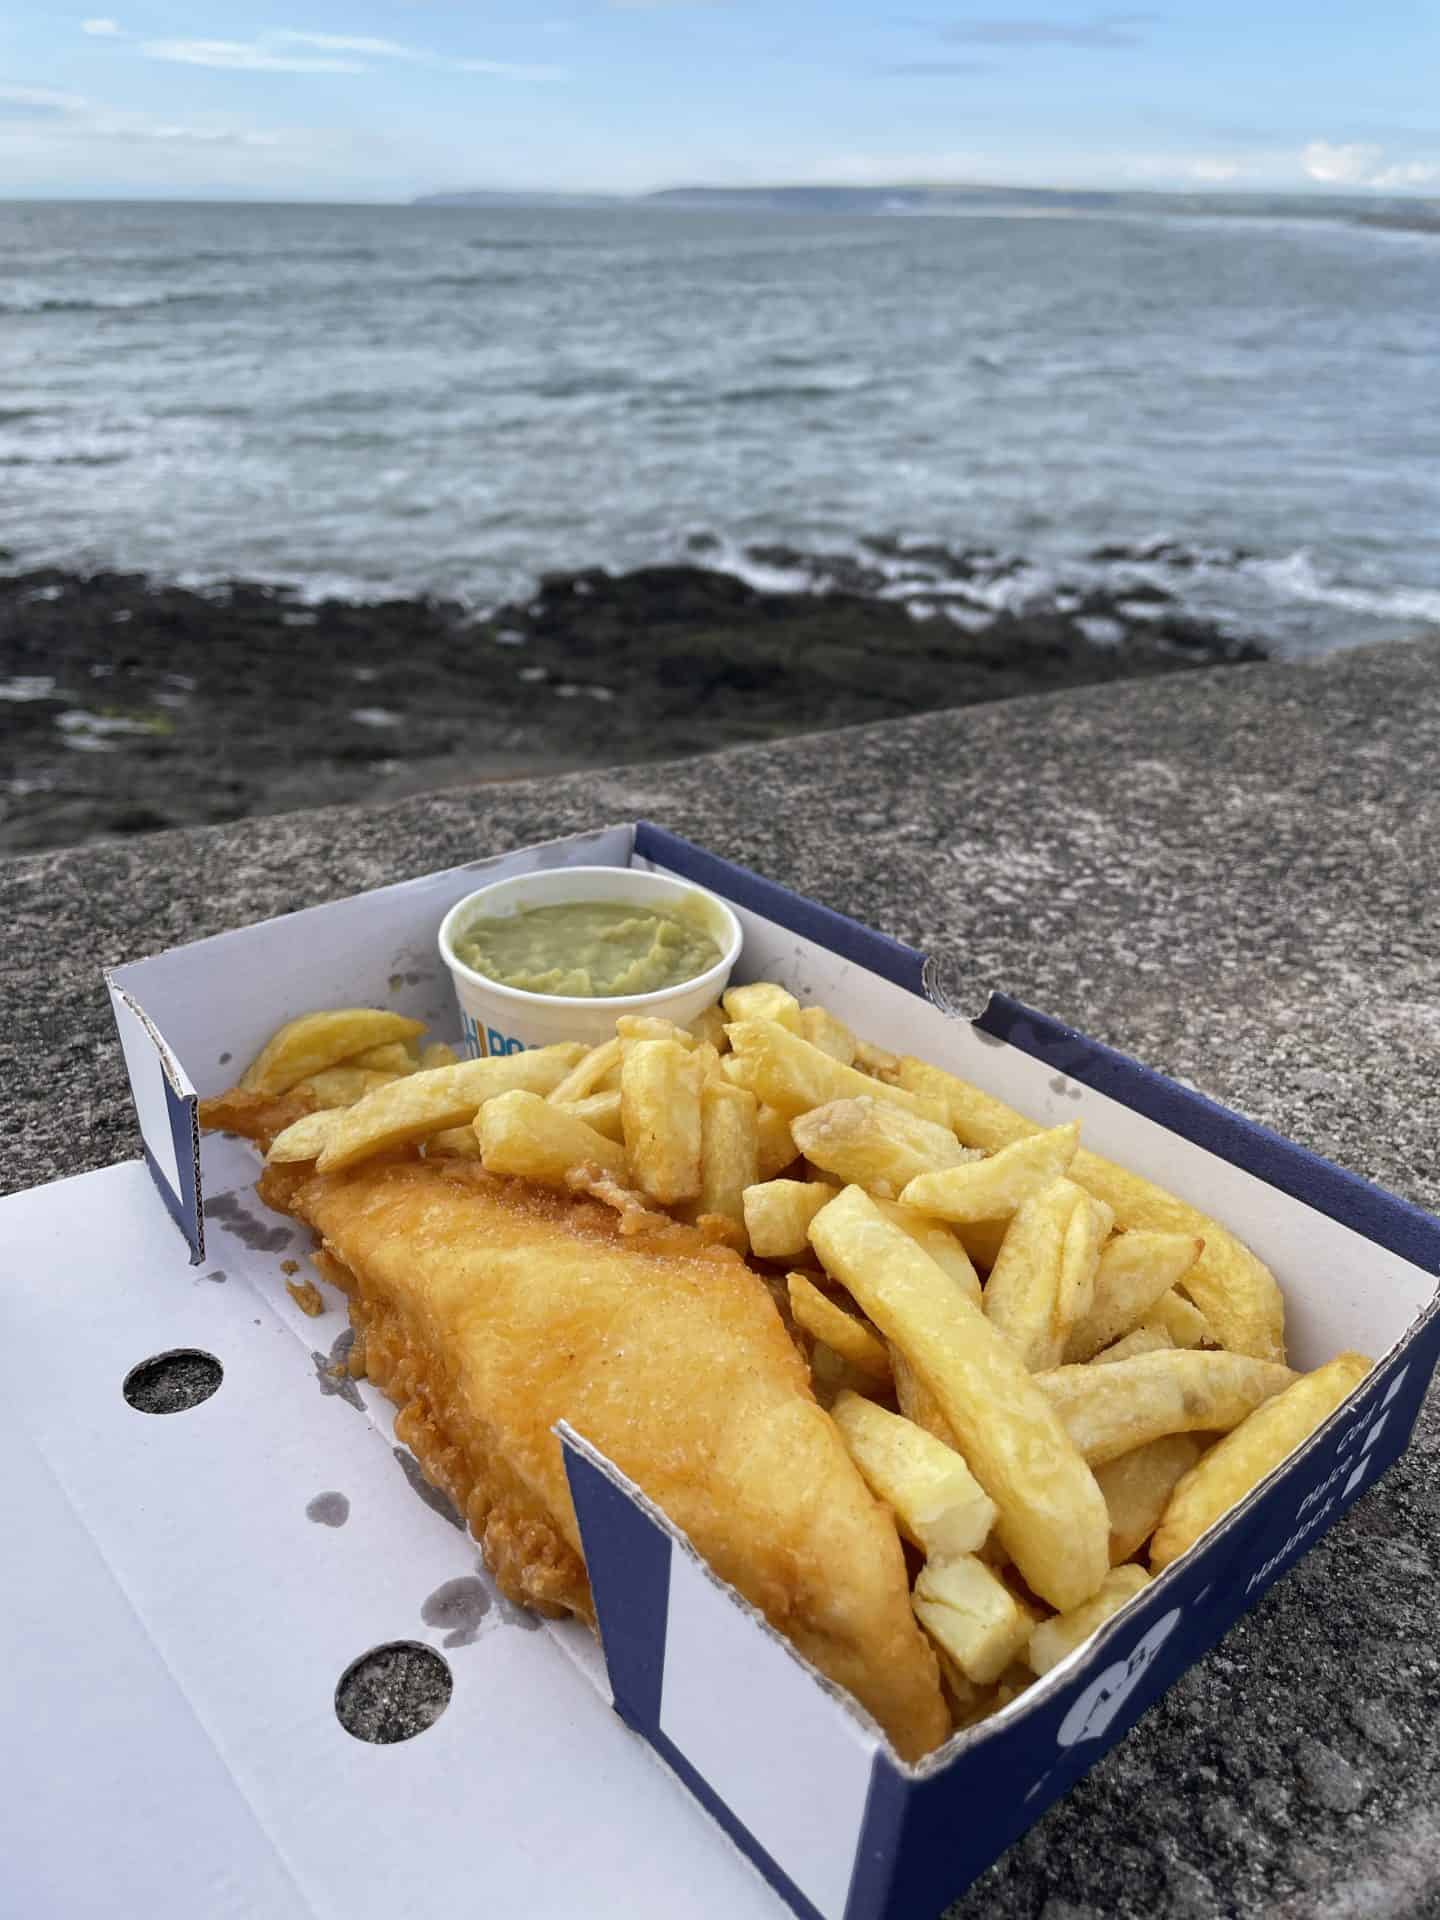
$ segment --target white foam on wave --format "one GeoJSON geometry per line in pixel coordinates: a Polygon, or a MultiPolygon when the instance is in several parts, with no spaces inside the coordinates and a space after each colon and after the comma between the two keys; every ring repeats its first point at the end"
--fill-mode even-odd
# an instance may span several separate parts
{"type": "Polygon", "coordinates": [[[757,556],[755,548],[732,538],[714,536],[703,550],[688,549],[686,562],[732,575],[757,591],[824,594],[840,590],[856,590],[842,574],[852,568],[860,569],[874,583],[858,589],[880,600],[907,606],[918,617],[927,617],[921,609],[941,612],[967,631],[978,631],[1002,614],[1018,615],[1054,606],[1062,584],[1056,570],[1001,553],[964,555],[961,570],[944,563],[944,542],[919,540],[887,552],[861,539],[811,554],[798,549],[805,563],[787,567],[757,556]]]}
{"type": "Polygon", "coordinates": [[[1283,598],[1331,606],[1374,617],[1405,619],[1440,624],[1440,589],[1402,585],[1381,589],[1363,587],[1322,579],[1309,549],[1301,549],[1277,559],[1246,562],[1247,570],[1283,598]]]}
{"type": "MultiPolygon", "coordinates": [[[[718,539],[715,545],[686,556],[690,564],[731,575],[758,592],[796,593],[826,591],[822,576],[807,568],[788,568],[758,560],[742,545],[730,539],[718,539]]],[[[621,570],[606,568],[613,573],[621,570]]]]}
{"type": "Polygon", "coordinates": [[[1107,648],[1120,646],[1126,636],[1126,630],[1122,623],[1104,616],[1077,616],[1075,625],[1092,645],[1107,648]]]}
{"type": "MultiPolygon", "coordinates": [[[[403,599],[424,594],[424,586],[408,585],[401,580],[367,578],[362,576],[319,570],[299,576],[288,570],[271,574],[261,565],[248,572],[217,567],[181,569],[173,577],[177,586],[223,603],[237,578],[259,578],[292,594],[298,609],[313,607],[331,599],[358,606],[375,605],[390,599],[403,599]]],[[[286,615],[286,624],[303,624],[286,615]]]]}

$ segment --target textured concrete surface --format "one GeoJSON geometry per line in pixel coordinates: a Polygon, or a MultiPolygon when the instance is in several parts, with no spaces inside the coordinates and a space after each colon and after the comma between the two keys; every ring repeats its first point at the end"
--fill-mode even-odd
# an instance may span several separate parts
{"type": "MultiPolygon", "coordinates": [[[[1333,656],[1314,666],[1257,666],[1010,703],[671,765],[428,796],[383,809],[315,813],[20,861],[2,867],[6,1185],[17,1186],[104,1164],[137,1151],[125,1083],[97,969],[206,933],[581,826],[646,815],[939,956],[949,994],[968,1007],[998,984],[1424,1205],[1440,1210],[1440,702],[1440,641],[1333,656]]],[[[1271,1915],[1310,1920],[1440,1914],[1440,1478],[1440,1424],[1433,1396],[1411,1452],[1094,1771],[951,1910],[956,1920],[1099,1920],[1099,1916],[1271,1915]]]]}

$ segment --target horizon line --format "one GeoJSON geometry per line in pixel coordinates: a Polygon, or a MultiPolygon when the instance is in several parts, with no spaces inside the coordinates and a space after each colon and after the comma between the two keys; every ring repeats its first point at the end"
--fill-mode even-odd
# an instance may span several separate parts
{"type": "Polygon", "coordinates": [[[521,187],[453,186],[387,194],[258,194],[247,188],[202,190],[192,193],[163,189],[154,192],[82,190],[31,194],[0,193],[0,204],[150,204],[353,205],[411,207],[430,200],[471,195],[513,200],[562,198],[581,201],[635,203],[670,195],[694,194],[754,197],[769,194],[826,193],[884,194],[888,193],[997,194],[1215,200],[1337,200],[1363,207],[1400,200],[1440,210],[1440,194],[1415,188],[1375,189],[1342,188],[1326,183],[1289,187],[1240,186],[1222,182],[1183,186],[1028,185],[1007,181],[897,179],[883,182],[811,181],[778,181],[756,184],[692,181],[635,189],[525,186],[521,187]]]}

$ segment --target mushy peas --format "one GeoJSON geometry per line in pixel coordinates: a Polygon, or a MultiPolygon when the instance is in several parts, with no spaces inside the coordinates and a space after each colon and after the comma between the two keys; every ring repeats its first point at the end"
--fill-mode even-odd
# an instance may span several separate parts
{"type": "Polygon", "coordinates": [[[534,993],[581,998],[617,997],[648,993],[681,984],[707,971],[721,959],[721,949],[703,928],[678,914],[613,900],[567,903],[523,909],[509,915],[476,918],[453,941],[459,961],[498,984],[534,993]]]}

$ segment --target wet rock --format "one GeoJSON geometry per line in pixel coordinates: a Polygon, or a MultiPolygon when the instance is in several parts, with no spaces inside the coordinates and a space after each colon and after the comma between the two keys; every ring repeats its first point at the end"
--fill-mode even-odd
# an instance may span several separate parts
{"type": "MultiPolygon", "coordinates": [[[[8,774],[0,793],[0,853],[111,839],[328,803],[399,798],[437,786],[670,758],[802,732],[1260,656],[1262,650],[1181,613],[1158,588],[1064,590],[997,606],[1023,562],[982,547],[957,549],[881,536],[852,553],[812,552],[776,543],[747,550],[759,584],[706,564],[655,565],[615,575],[598,568],[544,575],[529,600],[481,615],[442,599],[302,603],[282,584],[230,580],[196,591],[112,571],[83,576],[45,568],[0,579],[0,723],[8,774]]],[[[714,540],[695,535],[691,554],[715,553],[714,540]]]]}

